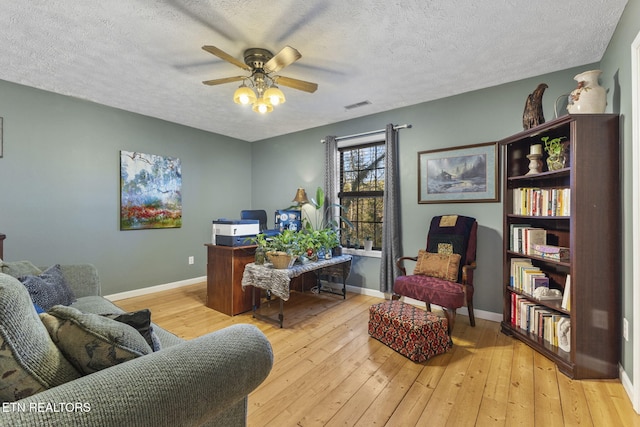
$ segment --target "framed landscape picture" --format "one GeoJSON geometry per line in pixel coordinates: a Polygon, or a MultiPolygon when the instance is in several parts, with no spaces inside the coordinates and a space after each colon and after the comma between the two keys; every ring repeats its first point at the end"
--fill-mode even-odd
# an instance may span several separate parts
{"type": "Polygon", "coordinates": [[[170,157],[126,151],[120,151],[120,179],[121,187],[120,230],[129,230],[167,228],[180,228],[182,224],[181,179],[181,159],[170,157]]]}
{"type": "Polygon", "coordinates": [[[493,202],[499,202],[498,181],[498,148],[496,142],[485,143],[451,148],[424,151],[418,152],[418,203],[493,202]]]}

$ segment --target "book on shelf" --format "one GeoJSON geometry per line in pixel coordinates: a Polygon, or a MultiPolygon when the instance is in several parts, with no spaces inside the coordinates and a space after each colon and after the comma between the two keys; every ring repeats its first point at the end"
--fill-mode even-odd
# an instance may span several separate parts
{"type": "Polygon", "coordinates": [[[525,266],[531,266],[532,264],[530,258],[512,258],[510,266],[510,281],[509,285],[514,288],[518,288],[516,286],[517,278],[519,274],[519,268],[525,266]]]}
{"type": "Polygon", "coordinates": [[[549,279],[546,275],[541,277],[533,277],[532,280],[532,287],[533,291],[534,291],[539,288],[549,288],[549,279]]]}
{"type": "Polygon", "coordinates": [[[570,295],[571,293],[570,287],[571,289],[571,281],[570,274],[567,274],[563,293],[563,297],[561,305],[562,308],[568,311],[572,310],[570,305],[571,301],[570,295]]]}
{"type": "Polygon", "coordinates": [[[528,294],[533,294],[534,289],[533,284],[534,279],[547,277],[538,267],[531,267],[529,268],[525,268],[521,270],[522,274],[521,281],[521,290],[528,294]]]}
{"type": "Polygon", "coordinates": [[[533,228],[523,228],[523,248],[522,252],[528,255],[534,254],[532,249],[534,245],[545,245],[547,237],[547,230],[540,228],[533,228]]]}
{"type": "Polygon", "coordinates": [[[510,249],[515,252],[522,252],[523,242],[523,229],[531,227],[531,224],[510,224],[510,249]]]}

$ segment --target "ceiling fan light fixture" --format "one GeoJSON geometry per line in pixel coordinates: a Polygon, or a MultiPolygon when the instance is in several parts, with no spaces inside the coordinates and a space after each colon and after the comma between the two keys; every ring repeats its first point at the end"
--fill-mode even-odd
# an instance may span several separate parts
{"type": "Polygon", "coordinates": [[[201,48],[221,59],[242,69],[251,72],[251,76],[236,76],[203,81],[202,83],[211,86],[233,82],[242,81],[242,85],[235,91],[233,98],[235,103],[246,105],[251,104],[253,111],[263,114],[272,112],[275,106],[282,104],[286,101],[285,95],[276,84],[310,93],[314,93],[318,89],[318,84],[275,74],[282,69],[290,65],[301,58],[301,54],[294,48],[286,46],[275,55],[267,49],[259,48],[249,48],[244,51],[244,63],[218,48],[210,45],[206,45],[201,48]]]}
{"type": "Polygon", "coordinates": [[[272,85],[271,87],[266,90],[264,94],[264,98],[269,100],[271,104],[275,106],[285,103],[286,100],[284,94],[276,85],[272,85]]]}
{"type": "Polygon", "coordinates": [[[254,103],[252,108],[254,112],[260,113],[262,114],[269,113],[273,111],[273,106],[269,101],[269,100],[262,97],[260,98],[259,97],[255,103],[254,103]]]}
{"type": "Polygon", "coordinates": [[[257,98],[253,90],[245,85],[244,86],[244,82],[234,93],[234,102],[240,104],[245,105],[252,104],[256,102],[257,98]]]}

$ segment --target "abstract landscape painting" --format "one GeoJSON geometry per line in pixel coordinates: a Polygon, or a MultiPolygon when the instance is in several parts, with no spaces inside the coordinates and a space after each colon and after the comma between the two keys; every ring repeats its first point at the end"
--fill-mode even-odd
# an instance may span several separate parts
{"type": "Polygon", "coordinates": [[[127,230],[167,228],[180,228],[182,224],[181,175],[181,165],[180,160],[176,158],[137,152],[120,151],[120,178],[121,188],[120,221],[120,230],[127,230]]]}

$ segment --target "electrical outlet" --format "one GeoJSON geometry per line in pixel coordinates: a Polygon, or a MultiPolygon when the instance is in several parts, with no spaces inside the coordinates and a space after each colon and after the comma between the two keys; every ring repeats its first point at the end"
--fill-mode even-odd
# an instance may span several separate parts
{"type": "Polygon", "coordinates": [[[623,338],[627,341],[629,340],[628,333],[629,326],[626,318],[623,318],[623,338]]]}
{"type": "Polygon", "coordinates": [[[188,263],[189,265],[193,265],[194,263],[194,256],[189,256],[188,259],[188,263]]]}

